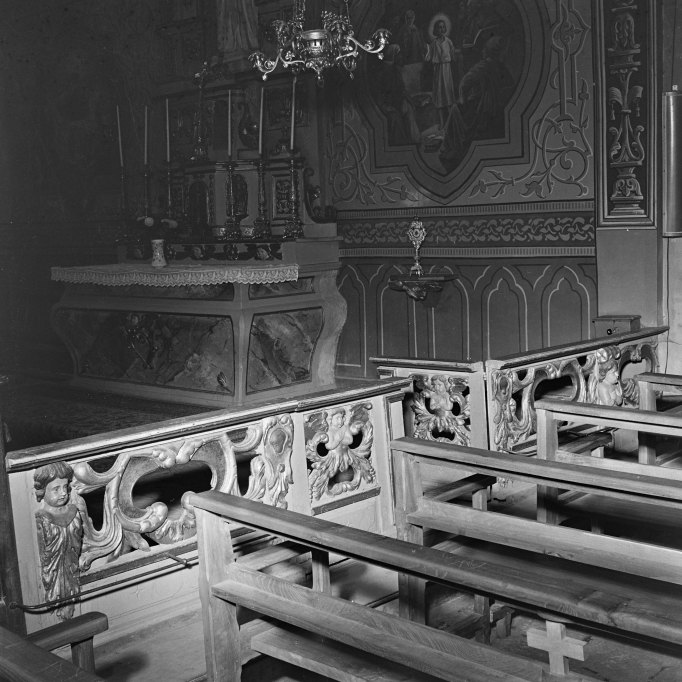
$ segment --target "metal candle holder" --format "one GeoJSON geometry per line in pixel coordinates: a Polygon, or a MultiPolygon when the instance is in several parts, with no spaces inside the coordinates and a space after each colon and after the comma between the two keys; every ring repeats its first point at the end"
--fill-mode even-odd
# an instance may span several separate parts
{"type": "Polygon", "coordinates": [[[168,161],[166,171],[167,193],[167,217],[171,219],[174,218],[173,198],[172,191],[172,175],[173,175],[171,163],[172,162],[168,161]]]}
{"type": "Polygon", "coordinates": [[[150,185],[151,187],[151,171],[150,164],[148,163],[144,165],[143,178],[144,176],[144,216],[150,216],[151,214],[150,185]]]}
{"type": "Polygon", "coordinates": [[[298,176],[295,163],[294,152],[292,148],[290,155],[290,176],[289,209],[290,215],[285,223],[284,228],[283,235],[285,239],[296,239],[304,237],[303,224],[299,214],[298,176]]]}
{"type": "Polygon", "coordinates": [[[266,199],[264,175],[264,163],[262,157],[257,161],[258,187],[258,214],[254,222],[254,238],[259,239],[263,239],[270,238],[271,234],[271,229],[270,222],[266,215],[266,210],[267,204],[266,199]]]}
{"type": "Polygon", "coordinates": [[[226,218],[223,229],[219,228],[221,234],[214,235],[228,240],[237,241],[242,237],[238,219],[235,214],[235,209],[233,179],[234,164],[231,159],[227,165],[226,198],[226,218]]]}

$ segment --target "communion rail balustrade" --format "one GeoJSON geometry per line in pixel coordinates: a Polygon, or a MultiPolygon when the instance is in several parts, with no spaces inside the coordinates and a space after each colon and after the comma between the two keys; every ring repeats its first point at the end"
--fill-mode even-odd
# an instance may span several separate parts
{"type": "MultiPolygon", "coordinates": [[[[372,382],[361,382],[270,405],[216,411],[59,443],[9,452],[5,460],[12,500],[23,601],[10,606],[26,610],[29,633],[82,612],[101,611],[109,617],[110,628],[100,641],[113,639],[198,607],[196,529],[193,509],[186,501],[189,492],[218,490],[276,507],[325,518],[390,535],[394,533],[390,495],[379,495],[392,486],[387,456],[390,439],[402,435],[401,400],[410,380],[398,378],[372,382]]],[[[265,542],[258,533],[233,528],[233,535],[240,552],[265,542]]]]}
{"type": "Polygon", "coordinates": [[[412,390],[406,393],[404,403],[404,426],[406,435],[421,439],[496,450],[533,451],[536,439],[535,400],[547,397],[606,405],[639,406],[639,392],[634,374],[656,371],[658,337],[669,329],[663,326],[642,329],[478,362],[385,357],[372,358],[380,377],[407,377],[413,380],[412,390]]]}

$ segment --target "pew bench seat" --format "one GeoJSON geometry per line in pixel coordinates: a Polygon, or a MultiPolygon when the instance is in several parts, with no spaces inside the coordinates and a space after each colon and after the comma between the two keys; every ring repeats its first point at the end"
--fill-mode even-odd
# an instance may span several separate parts
{"type": "MultiPolygon", "coordinates": [[[[567,406],[556,401],[551,405],[561,415],[548,431],[543,404],[538,402],[538,457],[524,457],[508,453],[400,438],[392,442],[396,483],[396,515],[399,537],[424,544],[425,531],[436,530],[450,537],[436,546],[479,567],[479,594],[491,596],[506,604],[535,612],[556,623],[568,621],[624,636],[674,647],[682,645],[682,550],[678,547],[557,525],[558,512],[571,507],[546,491],[573,490],[582,493],[579,504],[601,499],[604,505],[633,506],[643,513],[655,509],[668,518],[682,516],[682,471],[646,464],[617,462],[558,450],[557,425],[562,420],[571,419],[568,410],[589,414],[587,406],[567,406]],[[427,497],[421,487],[421,469],[430,466],[520,480],[537,489],[537,520],[526,518],[514,509],[489,510],[483,499],[472,498],[471,506],[447,503],[427,497]],[[489,585],[496,578],[507,585],[489,585]],[[496,565],[499,571],[497,575],[487,573],[496,565]]],[[[635,424],[641,413],[597,408],[595,420],[635,424]]],[[[423,597],[423,586],[408,583],[402,587],[402,602],[411,603],[423,597]]],[[[646,415],[645,428],[659,429],[682,428],[665,417],[654,420],[650,413],[646,415]]]]}
{"type": "Polygon", "coordinates": [[[524,584],[524,593],[533,591],[532,580],[506,569],[504,565],[461,559],[449,553],[262,504],[211,490],[188,498],[196,513],[201,572],[200,583],[209,680],[240,680],[243,655],[241,648],[243,633],[239,621],[240,608],[275,621],[274,629],[261,630],[249,639],[253,650],[320,672],[333,680],[441,680],[484,682],[524,680],[577,682],[594,678],[573,673],[553,675],[546,664],[492,648],[487,645],[332,595],[328,576],[324,569],[329,553],[372,564],[451,587],[481,589],[498,597],[507,596],[507,585],[516,579],[524,584]],[[299,543],[313,558],[313,588],[259,571],[267,562],[246,556],[236,562],[225,520],[272,534],[289,543],[299,543]]]}

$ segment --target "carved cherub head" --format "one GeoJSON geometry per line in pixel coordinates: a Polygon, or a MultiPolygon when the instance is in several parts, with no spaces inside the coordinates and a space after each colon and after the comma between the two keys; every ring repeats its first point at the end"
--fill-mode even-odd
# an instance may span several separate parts
{"type": "Polygon", "coordinates": [[[71,482],[73,478],[73,469],[68,463],[59,461],[42,466],[34,471],[34,486],[36,498],[39,503],[44,501],[47,506],[54,507],[63,507],[69,502],[70,494],[71,482]]]}
{"type": "Polygon", "coordinates": [[[604,381],[608,376],[611,380],[615,374],[617,380],[619,365],[620,349],[616,346],[597,349],[595,356],[595,373],[599,381],[604,381]]]}

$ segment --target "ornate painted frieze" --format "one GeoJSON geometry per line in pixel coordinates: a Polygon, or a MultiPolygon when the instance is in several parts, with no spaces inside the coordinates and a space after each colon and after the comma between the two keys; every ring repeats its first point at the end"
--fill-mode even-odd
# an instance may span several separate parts
{"type": "Polygon", "coordinates": [[[371,403],[357,403],[352,405],[334,407],[320,412],[313,413],[306,418],[304,430],[308,465],[308,484],[313,508],[357,492],[377,487],[376,474],[372,459],[373,436],[374,428],[371,419],[371,403]]]}
{"type": "Polygon", "coordinates": [[[623,379],[623,370],[627,364],[645,362],[648,371],[654,370],[657,363],[654,343],[646,342],[621,347],[615,346],[605,346],[582,356],[563,357],[544,363],[490,371],[489,378],[489,418],[491,426],[491,447],[500,450],[508,450],[525,441],[535,434],[537,425],[534,401],[541,396],[552,397],[579,402],[591,402],[596,404],[635,407],[640,403],[636,382],[632,379],[623,379]]]}
{"type": "Polygon", "coordinates": [[[434,375],[413,375],[415,391],[410,403],[410,407],[414,415],[413,437],[434,441],[449,442],[459,445],[469,446],[471,442],[469,387],[466,381],[458,377],[441,374],[434,375]]]}
{"type": "Polygon", "coordinates": [[[134,550],[147,550],[154,544],[171,544],[194,537],[196,530],[193,510],[186,502],[193,476],[198,469],[207,469],[210,474],[210,488],[255,500],[281,508],[287,508],[289,488],[293,481],[291,461],[294,426],[290,415],[282,414],[251,423],[234,437],[226,433],[177,440],[119,454],[106,469],[98,461],[69,464],[61,462],[40,467],[33,473],[38,507],[35,513],[42,579],[46,601],[60,600],[56,614],[63,619],[73,616],[73,604],[67,600],[79,594],[79,576],[134,550]],[[250,473],[247,486],[238,480],[237,456],[250,458],[250,473]],[[156,500],[140,502],[142,482],[155,480],[156,500]],[[173,501],[163,500],[164,491],[175,489],[173,501]]]}
{"type": "MultiPolygon", "coordinates": [[[[479,246],[548,245],[560,246],[566,244],[595,245],[595,228],[593,215],[580,213],[539,216],[533,215],[468,217],[464,218],[448,217],[425,218],[424,223],[427,229],[425,244],[434,244],[441,248],[455,245],[475,247],[479,246]]],[[[409,244],[406,233],[411,219],[403,219],[389,220],[383,219],[351,221],[340,223],[339,227],[345,247],[409,244]]]]}
{"type": "Polygon", "coordinates": [[[600,182],[601,186],[600,207],[600,226],[638,224],[650,226],[654,224],[653,200],[656,195],[654,129],[656,119],[658,91],[656,86],[655,59],[656,50],[655,5],[652,0],[599,0],[597,12],[600,23],[598,62],[601,66],[599,85],[601,115],[600,182]]]}

